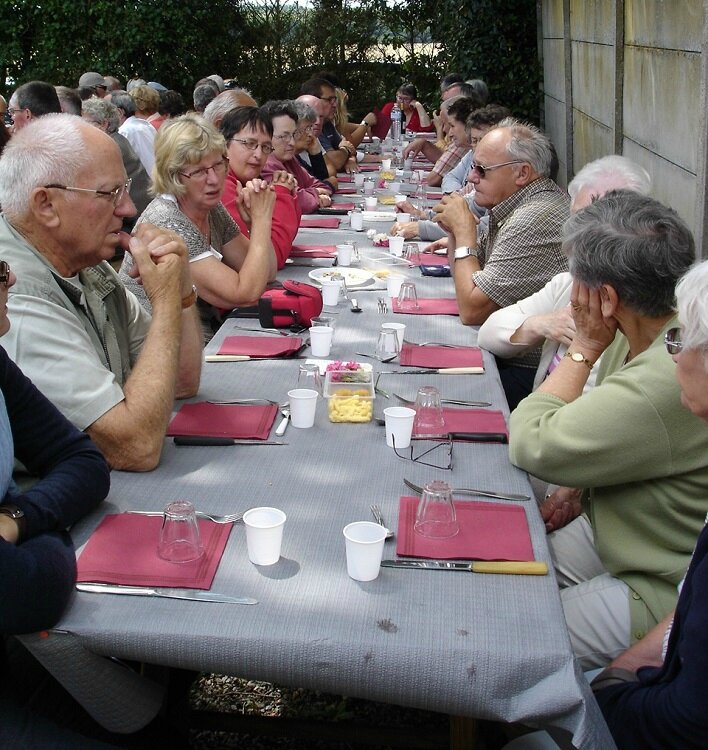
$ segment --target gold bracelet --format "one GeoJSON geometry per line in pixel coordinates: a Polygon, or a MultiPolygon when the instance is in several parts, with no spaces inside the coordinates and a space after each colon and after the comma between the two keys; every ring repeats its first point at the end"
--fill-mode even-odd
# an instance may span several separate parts
{"type": "Polygon", "coordinates": [[[189,308],[195,304],[197,299],[197,289],[195,285],[192,285],[192,289],[189,295],[181,299],[181,306],[183,310],[189,308]]]}

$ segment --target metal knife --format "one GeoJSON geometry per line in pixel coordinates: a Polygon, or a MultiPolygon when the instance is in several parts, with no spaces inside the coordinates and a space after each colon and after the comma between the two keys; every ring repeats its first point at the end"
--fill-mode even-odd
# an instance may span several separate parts
{"type": "MultiPolygon", "coordinates": [[[[491,497],[501,499],[519,501],[527,501],[531,499],[528,495],[509,493],[504,493],[492,491],[469,488],[452,488],[452,494],[461,494],[474,495],[486,497],[491,497]]],[[[423,488],[404,478],[404,484],[419,494],[422,494],[423,488]]]]}
{"type": "Polygon", "coordinates": [[[466,572],[523,575],[548,575],[548,567],[545,562],[531,561],[483,561],[455,562],[440,560],[382,560],[381,565],[385,567],[414,569],[447,570],[466,572]]]}
{"type": "Polygon", "coordinates": [[[234,597],[201,590],[170,588],[156,588],[137,586],[129,586],[95,583],[76,583],[76,590],[89,593],[115,594],[122,595],[155,597],[238,604],[251,605],[257,604],[258,600],[247,597],[234,597]]]}
{"type": "Polygon", "coordinates": [[[416,375],[431,374],[447,374],[451,375],[460,374],[484,374],[485,370],[481,367],[456,367],[454,368],[422,368],[394,371],[380,371],[378,375],[393,374],[397,375],[404,374],[412,374],[416,375]]]}
{"type": "MultiPolygon", "coordinates": [[[[503,443],[508,443],[506,433],[469,432],[452,431],[451,432],[442,434],[434,435],[415,434],[413,438],[428,439],[447,439],[449,437],[454,441],[484,442],[503,443]]],[[[385,425],[385,418],[375,417],[374,420],[378,425],[385,425]]]]}
{"type": "Polygon", "coordinates": [[[265,445],[288,445],[288,443],[280,441],[273,441],[250,439],[236,439],[225,437],[187,436],[175,436],[173,438],[175,445],[188,446],[220,446],[243,445],[254,445],[258,446],[265,445]]]}

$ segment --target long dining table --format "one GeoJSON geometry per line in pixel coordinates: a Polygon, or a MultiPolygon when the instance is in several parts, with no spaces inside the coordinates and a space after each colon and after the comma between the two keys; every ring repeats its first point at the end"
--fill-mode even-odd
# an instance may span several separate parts
{"type": "MultiPolygon", "coordinates": [[[[441,478],[458,487],[475,487],[534,496],[526,474],[510,464],[506,444],[456,441],[450,472],[397,457],[386,445],[384,429],[379,423],[339,424],[328,421],[326,402],[320,397],[313,429],[287,428],[282,445],[179,446],[167,437],[159,467],[150,473],[113,472],[110,494],[101,508],[71,531],[79,549],[105,514],[135,509],[160,511],[169,500],[190,499],[201,510],[224,514],[263,505],[279,507],[287,514],[280,562],[264,568],[248,561],[243,525],[234,525],[211,590],[259,600],[250,606],[76,592],[60,623],[51,632],[23,637],[24,643],[103,725],[116,729],[120,690],[129,704],[137,688],[121,686],[105,657],[258,679],[441,712],[452,716],[513,722],[565,730],[576,748],[607,750],[615,747],[588,685],[574,659],[554,576],[495,575],[382,568],[378,579],[363,584],[347,576],[342,528],[352,521],[371,520],[370,504],[377,503],[390,527],[396,529],[400,496],[412,494],[403,484],[404,476],[420,485],[441,478]]],[[[476,328],[463,326],[455,315],[392,314],[383,279],[348,289],[362,311],[354,313],[346,300],[324,311],[335,319],[331,359],[370,361],[375,372],[407,369],[358,356],[355,352],[373,352],[382,322],[404,322],[408,341],[475,345],[476,328]],[[379,297],[387,301],[388,312],[380,312],[379,297]]],[[[205,363],[197,401],[255,398],[286,402],[288,390],[295,387],[306,350],[297,358],[205,363]]],[[[413,399],[421,385],[437,385],[443,397],[486,401],[509,417],[493,356],[484,351],[484,374],[381,374],[380,390],[413,399]]],[[[344,215],[339,229],[301,229],[296,244],[317,245],[356,241],[360,251],[359,269],[386,270],[386,249],[374,248],[365,230],[387,231],[388,222],[364,223],[364,232],[352,232],[344,215]]],[[[455,297],[451,278],[422,277],[417,267],[391,260],[423,297],[455,297]]],[[[517,503],[525,510],[535,558],[552,568],[543,525],[534,500],[517,503]]],[[[226,337],[261,330],[257,319],[229,318],[204,350],[215,355],[226,337]]],[[[296,258],[278,276],[311,282],[312,269],[330,267],[331,259],[296,258]]],[[[395,402],[378,393],[374,403],[375,416],[395,402]]],[[[396,557],[396,538],[386,542],[384,558],[396,557]]],[[[139,723],[139,712],[127,711],[139,723]]]]}

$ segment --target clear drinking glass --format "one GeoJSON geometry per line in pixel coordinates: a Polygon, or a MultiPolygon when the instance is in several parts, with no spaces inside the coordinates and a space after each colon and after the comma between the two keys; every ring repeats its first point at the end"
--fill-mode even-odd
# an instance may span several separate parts
{"type": "Polygon", "coordinates": [[[204,552],[202,544],[194,506],[191,502],[184,500],[179,500],[170,503],[165,507],[158,547],[158,556],[170,562],[181,563],[191,562],[201,557],[204,552]]]}
{"type": "Polygon", "coordinates": [[[304,363],[299,366],[299,373],[296,387],[300,389],[308,389],[315,390],[322,395],[322,386],[319,368],[318,364],[308,363],[304,363]]]}
{"type": "Polygon", "coordinates": [[[381,328],[378,337],[376,347],[376,357],[382,361],[389,361],[395,358],[400,352],[400,347],[397,332],[392,329],[381,328]]]}
{"type": "Polygon", "coordinates": [[[460,531],[453,502],[451,489],[447,482],[436,480],[426,484],[418,506],[414,528],[415,532],[425,537],[433,539],[443,539],[455,536],[460,531]]]}
{"type": "Polygon", "coordinates": [[[422,386],[418,391],[414,407],[416,414],[414,422],[413,431],[415,435],[443,435],[447,433],[441,401],[440,391],[435,387],[431,386],[422,386]]]}
{"type": "Polygon", "coordinates": [[[402,282],[399,292],[397,301],[400,310],[414,310],[418,308],[417,292],[415,283],[410,281],[402,282]]]}

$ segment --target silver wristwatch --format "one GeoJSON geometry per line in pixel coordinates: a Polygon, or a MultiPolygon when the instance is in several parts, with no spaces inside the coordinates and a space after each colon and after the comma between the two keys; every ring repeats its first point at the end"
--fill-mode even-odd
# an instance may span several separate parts
{"type": "Polygon", "coordinates": [[[454,257],[455,261],[466,258],[472,256],[477,258],[477,249],[469,246],[459,246],[454,251],[454,257]]]}

